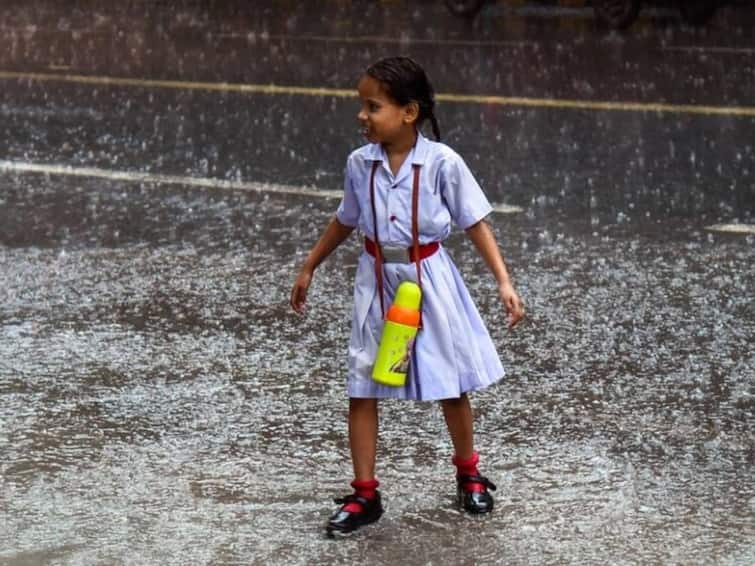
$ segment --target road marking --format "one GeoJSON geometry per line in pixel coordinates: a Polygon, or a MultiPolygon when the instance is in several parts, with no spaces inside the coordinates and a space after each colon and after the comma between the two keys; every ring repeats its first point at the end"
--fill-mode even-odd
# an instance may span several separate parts
{"type": "MultiPolygon", "coordinates": [[[[353,98],[357,97],[355,89],[342,89],[319,87],[286,86],[270,84],[253,84],[146,79],[68,74],[29,73],[6,71],[0,71],[0,80],[23,80],[70,83],[111,86],[119,86],[231,92],[250,94],[353,98]]],[[[438,101],[521,107],[637,112],[732,116],[737,117],[755,117],[755,107],[739,106],[721,106],[656,103],[620,102],[497,96],[440,93],[435,96],[438,101]]]]}
{"type": "Polygon", "coordinates": [[[148,87],[184,90],[200,90],[232,92],[255,94],[281,94],[315,96],[356,97],[355,89],[336,89],[288,86],[229,83],[221,82],[217,83],[205,82],[115,77],[67,74],[29,73],[0,71],[0,79],[72,83],[108,86],[148,87]]]}
{"type": "Polygon", "coordinates": [[[509,205],[501,203],[491,203],[493,213],[494,212],[504,214],[510,214],[521,213],[524,209],[521,207],[513,205],[509,205]]]}
{"type": "MultiPolygon", "coordinates": [[[[56,164],[45,164],[0,160],[0,172],[58,175],[85,178],[93,178],[136,183],[163,184],[178,185],[220,190],[235,190],[262,193],[308,196],[309,197],[331,199],[341,199],[344,193],[339,190],[327,190],[310,187],[242,181],[230,181],[221,179],[168,175],[131,171],[121,171],[90,167],[78,167],[56,164]]],[[[492,207],[494,212],[505,214],[521,213],[523,208],[505,204],[496,204],[492,207]]]]}
{"type": "Polygon", "coordinates": [[[483,104],[494,104],[506,106],[540,107],[553,108],[567,108],[571,109],[657,113],[735,116],[746,117],[755,117],[755,107],[727,107],[703,105],[672,104],[666,103],[647,103],[596,101],[557,99],[541,99],[517,97],[506,97],[474,95],[438,94],[435,99],[456,102],[465,102],[483,104]]]}
{"type": "Polygon", "coordinates": [[[240,181],[230,181],[221,179],[168,175],[131,171],[121,171],[90,167],[78,167],[56,164],[45,164],[0,160],[0,172],[17,173],[32,173],[90,178],[96,178],[117,181],[140,183],[182,185],[186,186],[224,190],[236,190],[253,192],[298,195],[334,199],[340,199],[343,191],[325,190],[298,186],[240,181]]]}
{"type": "Polygon", "coordinates": [[[711,231],[718,232],[742,234],[755,234],[755,224],[741,224],[738,223],[734,224],[719,224],[708,226],[704,229],[711,231]]]}

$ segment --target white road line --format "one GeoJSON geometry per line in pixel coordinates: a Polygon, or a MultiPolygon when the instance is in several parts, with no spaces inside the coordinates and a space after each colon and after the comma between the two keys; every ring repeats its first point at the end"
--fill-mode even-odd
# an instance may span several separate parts
{"type": "MultiPolygon", "coordinates": [[[[89,167],[78,167],[56,164],[45,164],[0,160],[0,172],[9,173],[58,175],[86,178],[94,178],[125,182],[178,185],[220,190],[236,190],[263,193],[307,196],[315,198],[340,199],[343,193],[339,190],[326,190],[309,187],[277,184],[239,181],[231,181],[219,179],[169,175],[131,171],[120,171],[89,167]]],[[[503,204],[496,204],[492,207],[494,212],[506,214],[518,213],[524,211],[520,207],[503,204]]]]}
{"type": "Polygon", "coordinates": [[[231,181],[220,179],[156,174],[133,171],[120,171],[89,167],[77,167],[55,164],[45,164],[0,160],[0,172],[21,173],[32,173],[90,178],[95,178],[126,182],[177,185],[224,190],[236,190],[265,193],[300,195],[323,198],[340,199],[342,195],[342,191],[328,190],[320,190],[308,187],[276,184],[239,181],[231,181]]]}
{"type": "Polygon", "coordinates": [[[755,224],[740,224],[719,224],[708,226],[704,229],[711,231],[718,232],[742,234],[755,234],[755,224]]]}
{"type": "Polygon", "coordinates": [[[497,203],[491,203],[493,210],[493,212],[497,213],[506,214],[512,214],[519,213],[523,212],[523,208],[513,205],[509,205],[500,203],[496,204],[497,203]]]}

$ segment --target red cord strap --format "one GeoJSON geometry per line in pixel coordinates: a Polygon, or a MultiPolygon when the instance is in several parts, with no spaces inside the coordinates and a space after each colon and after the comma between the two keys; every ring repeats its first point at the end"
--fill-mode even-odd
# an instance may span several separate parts
{"type": "MultiPolygon", "coordinates": [[[[383,254],[378,234],[378,229],[375,199],[375,192],[374,183],[376,172],[381,162],[379,161],[373,161],[370,182],[370,194],[374,232],[373,236],[375,245],[375,272],[381,308],[381,313],[385,318],[385,309],[383,293],[383,254]]],[[[418,216],[419,186],[420,164],[413,164],[412,215],[412,242],[413,254],[417,271],[417,282],[421,289],[421,259],[419,239],[418,216]]]]}
{"type": "Polygon", "coordinates": [[[413,179],[412,208],[412,242],[417,272],[417,282],[421,290],[421,269],[420,265],[421,259],[420,252],[418,220],[419,181],[420,169],[420,164],[413,164],[413,170],[414,174],[413,179]]]}
{"type": "Polygon", "coordinates": [[[374,231],[373,235],[376,249],[374,265],[381,308],[381,312],[384,318],[385,314],[383,291],[383,258],[382,249],[378,234],[378,229],[375,200],[375,196],[374,181],[376,172],[380,164],[380,161],[373,161],[373,163],[370,180],[370,194],[374,231]]]}

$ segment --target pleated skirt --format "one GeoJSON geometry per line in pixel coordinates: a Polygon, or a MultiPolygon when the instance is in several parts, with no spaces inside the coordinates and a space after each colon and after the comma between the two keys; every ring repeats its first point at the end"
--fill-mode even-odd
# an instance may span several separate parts
{"type": "MultiPolygon", "coordinates": [[[[501,379],[505,372],[494,344],[459,272],[446,250],[441,246],[437,252],[421,262],[423,299],[422,304],[422,328],[416,338],[406,384],[402,387],[391,387],[374,382],[370,377],[382,332],[383,321],[374,268],[374,258],[365,252],[360,255],[355,281],[352,323],[348,352],[349,360],[347,388],[349,397],[362,398],[392,398],[416,400],[435,400],[457,398],[464,393],[482,389],[501,379]]],[[[416,265],[412,263],[385,263],[384,268],[384,298],[386,310],[391,303],[400,282],[406,280],[417,281],[416,265]]]]}

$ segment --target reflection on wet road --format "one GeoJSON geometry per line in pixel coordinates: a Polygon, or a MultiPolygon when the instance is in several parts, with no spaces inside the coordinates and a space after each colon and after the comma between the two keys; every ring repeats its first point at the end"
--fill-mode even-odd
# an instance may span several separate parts
{"type": "MultiPolygon", "coordinates": [[[[478,173],[494,201],[520,206],[524,212],[492,217],[528,311],[528,322],[509,334],[489,275],[468,241],[458,234],[448,242],[510,371],[506,382],[473,397],[486,473],[499,485],[497,513],[480,521],[463,516],[454,507],[450,446],[439,409],[431,404],[384,403],[378,471],[388,511],[377,527],[337,544],[322,538],[322,523],[350,476],[345,415],[345,352],[358,241],[352,239],[319,269],[305,318],[293,316],[287,304],[292,274],[337,202],[311,195],[338,189],[344,156],[357,142],[350,98],[231,93],[2,78],[0,82],[0,475],[0,564],[34,564],[749,564],[755,561],[755,268],[755,235],[706,231],[711,223],[753,222],[753,117],[490,105],[443,101],[440,125],[478,173]]],[[[489,5],[473,23],[453,19],[437,4],[361,2],[316,2],[314,9],[229,3],[136,3],[86,12],[76,3],[39,2],[34,10],[17,1],[4,19],[0,71],[71,74],[349,89],[361,66],[393,47],[374,38],[397,37],[401,47],[430,62],[440,91],[460,94],[754,107],[749,11],[725,9],[705,32],[646,17],[627,35],[606,34],[577,11],[553,18],[489,5]]]]}

